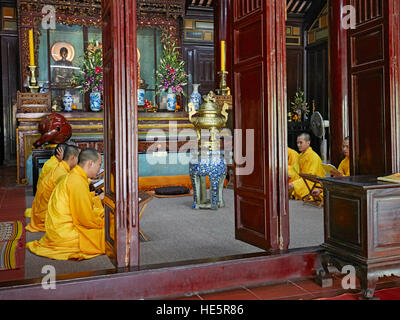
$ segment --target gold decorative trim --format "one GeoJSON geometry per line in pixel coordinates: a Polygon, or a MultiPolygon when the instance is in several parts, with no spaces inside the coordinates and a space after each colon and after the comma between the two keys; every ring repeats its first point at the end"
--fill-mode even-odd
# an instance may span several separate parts
{"type": "MultiPolygon", "coordinates": [[[[170,128],[170,125],[168,124],[164,124],[144,125],[140,125],[139,123],[138,128],[144,129],[149,128],[170,128]]],[[[176,128],[192,128],[194,127],[193,124],[177,124],[176,128]]]]}
{"type": "MultiPolygon", "coordinates": [[[[102,121],[105,119],[101,118],[66,118],[67,121],[102,121]]],[[[26,119],[22,118],[18,118],[17,116],[17,120],[20,122],[32,121],[36,121],[38,122],[42,120],[43,118],[36,119],[28,118],[26,119]]]]}
{"type": "Polygon", "coordinates": [[[102,129],[105,127],[98,125],[71,125],[72,129],[102,129]]]}
{"type": "Polygon", "coordinates": [[[104,203],[104,205],[106,205],[112,210],[115,212],[115,202],[107,196],[105,196],[103,201],[104,203]]]}
{"type": "Polygon", "coordinates": [[[83,132],[75,133],[73,131],[72,136],[70,139],[74,140],[73,139],[74,136],[79,135],[88,135],[88,134],[92,136],[93,135],[99,135],[104,136],[104,134],[102,131],[101,133],[97,132],[85,132],[81,133],[83,132]]]}
{"type": "Polygon", "coordinates": [[[156,117],[152,118],[138,118],[139,121],[154,120],[188,120],[188,117],[178,118],[171,118],[156,117]]]}

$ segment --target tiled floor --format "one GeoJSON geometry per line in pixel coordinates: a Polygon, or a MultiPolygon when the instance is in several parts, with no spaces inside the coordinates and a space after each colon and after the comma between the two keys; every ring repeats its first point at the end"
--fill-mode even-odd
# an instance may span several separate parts
{"type": "MultiPolygon", "coordinates": [[[[327,298],[337,297],[347,293],[360,295],[360,286],[357,280],[356,290],[344,290],[341,285],[342,279],[341,275],[335,274],[333,277],[333,286],[329,288],[323,288],[316,284],[313,279],[309,279],[292,281],[286,281],[282,283],[257,286],[245,286],[231,290],[211,293],[196,293],[182,297],[174,297],[173,300],[313,300],[327,298]]],[[[383,289],[400,287],[400,278],[392,277],[381,278],[377,286],[376,292],[383,289]]],[[[384,296],[392,300],[400,300],[400,290],[394,290],[384,296]]]]}

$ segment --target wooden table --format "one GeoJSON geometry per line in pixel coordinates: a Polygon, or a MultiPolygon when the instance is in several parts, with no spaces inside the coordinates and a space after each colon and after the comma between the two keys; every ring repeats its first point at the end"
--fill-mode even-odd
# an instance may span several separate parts
{"type": "Polygon", "coordinates": [[[341,271],[344,266],[349,265],[354,267],[362,289],[362,297],[366,299],[373,299],[376,285],[379,277],[395,275],[400,277],[400,184],[377,181],[377,176],[357,176],[355,177],[325,178],[321,179],[324,189],[324,243],[322,247],[326,250],[319,256],[321,264],[317,273],[320,283],[329,273],[327,266],[331,263],[341,271]]]}

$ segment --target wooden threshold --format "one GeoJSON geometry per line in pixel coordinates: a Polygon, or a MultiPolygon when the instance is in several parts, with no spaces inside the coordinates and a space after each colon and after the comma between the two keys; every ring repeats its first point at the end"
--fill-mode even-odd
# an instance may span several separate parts
{"type": "Polygon", "coordinates": [[[323,249],[319,246],[306,248],[289,250],[284,252],[252,254],[213,259],[193,261],[187,261],[182,263],[142,266],[137,268],[109,270],[60,275],[56,277],[56,290],[44,290],[41,285],[41,278],[0,283],[0,299],[17,300],[30,299],[147,299],[180,296],[197,292],[209,292],[249,285],[263,284],[310,277],[315,275],[318,253],[323,249]]]}

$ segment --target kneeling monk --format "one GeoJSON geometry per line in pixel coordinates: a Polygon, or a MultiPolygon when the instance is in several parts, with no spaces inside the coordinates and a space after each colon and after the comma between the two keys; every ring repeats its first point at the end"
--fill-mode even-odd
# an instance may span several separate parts
{"type": "Polygon", "coordinates": [[[45,232],[45,220],[47,212],[49,200],[53,191],[57,184],[63,177],[69,173],[71,169],[75,167],[78,161],[79,152],[80,152],[79,148],[75,146],[70,145],[65,148],[64,153],[63,160],[48,174],[43,179],[37,190],[32,206],[32,214],[30,223],[26,226],[26,230],[32,232],[45,232]]]}
{"type": "MultiPolygon", "coordinates": [[[[45,162],[40,172],[36,186],[37,186],[37,190],[39,188],[44,178],[62,161],[65,148],[69,145],[65,143],[61,143],[56,146],[53,156],[52,155],[50,159],[45,162]]],[[[25,217],[29,219],[32,215],[32,208],[27,208],[25,211],[25,217]]]]}
{"type": "Polygon", "coordinates": [[[59,260],[66,260],[71,259],[78,260],[89,259],[105,253],[104,210],[100,198],[89,191],[89,187],[88,178],[95,178],[97,173],[101,169],[102,158],[99,152],[93,149],[88,148],[80,152],[78,165],[58,183],[51,196],[49,201],[45,224],[46,233],[40,240],[27,243],[27,247],[35,254],[46,257],[59,260]]]}

